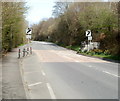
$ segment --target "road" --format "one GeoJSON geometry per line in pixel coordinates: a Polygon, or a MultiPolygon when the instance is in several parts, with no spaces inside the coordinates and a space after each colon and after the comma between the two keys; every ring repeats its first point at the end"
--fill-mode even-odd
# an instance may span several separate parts
{"type": "Polygon", "coordinates": [[[23,73],[24,79],[26,83],[28,91],[29,98],[32,99],[118,99],[118,63],[109,62],[104,60],[99,59],[76,54],[76,52],[58,46],[52,43],[32,41],[31,45],[33,49],[33,54],[24,58],[21,59],[23,73]]]}

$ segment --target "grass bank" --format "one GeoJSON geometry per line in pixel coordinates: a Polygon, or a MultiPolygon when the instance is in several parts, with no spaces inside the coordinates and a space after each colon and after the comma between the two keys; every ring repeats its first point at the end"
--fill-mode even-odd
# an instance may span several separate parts
{"type": "Polygon", "coordinates": [[[120,61],[120,56],[116,55],[111,55],[108,51],[104,51],[104,52],[98,49],[87,52],[83,52],[80,50],[80,46],[79,45],[73,46],[67,46],[60,44],[58,44],[58,45],[63,47],[69,49],[76,51],[78,54],[82,54],[83,55],[96,57],[104,59],[109,59],[107,60],[111,59],[109,60],[115,60],[120,61]],[[97,50],[97,51],[96,52],[96,50],[97,50]]]}

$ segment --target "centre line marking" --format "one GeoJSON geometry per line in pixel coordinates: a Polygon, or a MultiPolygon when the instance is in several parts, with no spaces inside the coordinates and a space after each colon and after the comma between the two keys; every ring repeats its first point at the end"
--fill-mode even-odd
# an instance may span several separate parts
{"type": "Polygon", "coordinates": [[[27,74],[36,73],[40,71],[33,71],[32,72],[28,72],[24,73],[27,74]]]}
{"type": "Polygon", "coordinates": [[[89,67],[92,67],[90,64],[89,67]]]}
{"type": "Polygon", "coordinates": [[[77,60],[75,60],[75,62],[80,62],[77,60]]]}
{"type": "Polygon", "coordinates": [[[31,86],[35,86],[42,83],[43,82],[40,82],[36,83],[28,85],[30,87],[31,86]]]}
{"type": "Polygon", "coordinates": [[[50,94],[51,95],[51,99],[56,99],[55,95],[49,83],[46,83],[47,86],[50,94]]]}
{"type": "Polygon", "coordinates": [[[112,73],[105,71],[101,71],[103,72],[110,75],[117,77],[120,77],[115,74],[112,74],[112,73]]]}

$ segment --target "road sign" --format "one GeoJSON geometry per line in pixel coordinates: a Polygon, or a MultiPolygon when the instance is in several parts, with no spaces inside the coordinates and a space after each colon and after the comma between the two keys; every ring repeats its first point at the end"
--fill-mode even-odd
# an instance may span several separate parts
{"type": "Polygon", "coordinates": [[[31,35],[32,33],[32,29],[28,28],[27,30],[26,28],[26,33],[27,35],[31,35]]]}
{"type": "Polygon", "coordinates": [[[26,35],[27,40],[28,39],[31,39],[31,35],[26,35]]]}
{"type": "Polygon", "coordinates": [[[91,36],[91,30],[87,30],[86,32],[86,36],[89,37],[91,36]]]}
{"type": "Polygon", "coordinates": [[[88,36],[88,40],[92,40],[92,36],[88,36]]]}
{"type": "Polygon", "coordinates": [[[31,39],[32,29],[28,28],[27,30],[26,28],[26,37],[27,39],[31,39]]]}

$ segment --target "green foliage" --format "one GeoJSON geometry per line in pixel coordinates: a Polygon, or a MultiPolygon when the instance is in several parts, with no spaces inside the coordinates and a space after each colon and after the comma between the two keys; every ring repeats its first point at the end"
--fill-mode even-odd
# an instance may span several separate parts
{"type": "Polygon", "coordinates": [[[110,51],[109,50],[105,50],[104,53],[106,55],[110,55],[110,51]]]}
{"type": "Polygon", "coordinates": [[[103,50],[99,49],[93,49],[92,52],[94,52],[94,53],[99,55],[103,53],[103,50]]]}
{"type": "Polygon", "coordinates": [[[76,45],[76,46],[69,45],[71,46],[66,46],[66,48],[71,49],[77,51],[81,50],[80,49],[80,46],[76,45]]]}
{"type": "Polygon", "coordinates": [[[94,49],[94,50],[83,52],[79,51],[78,53],[85,55],[94,56],[95,57],[99,57],[105,59],[109,59],[116,60],[120,61],[120,57],[117,55],[111,55],[109,51],[110,50],[105,50],[105,51],[98,49],[94,49]]]}
{"type": "MultiPolygon", "coordinates": [[[[48,37],[46,36],[50,36],[50,38],[49,40],[53,42],[65,46],[69,46],[66,48],[72,48],[72,46],[80,46],[81,42],[83,41],[87,41],[87,39],[85,36],[85,31],[89,29],[92,31],[93,41],[100,42],[100,50],[95,50],[96,54],[102,54],[101,49],[102,51],[107,50],[105,53],[105,54],[109,54],[116,55],[120,54],[120,47],[118,43],[120,42],[120,36],[118,28],[118,13],[119,9],[118,5],[120,5],[116,2],[80,2],[75,3],[71,3],[67,4],[61,3],[56,3],[55,7],[54,8],[54,14],[56,11],[57,17],[51,18],[47,20],[41,22],[37,25],[35,25],[33,26],[34,32],[34,39],[41,40],[47,40],[48,37]],[[56,8],[61,8],[59,9],[56,8]]],[[[95,52],[91,53],[94,54],[94,53],[95,52]]]]}
{"type": "Polygon", "coordinates": [[[12,48],[16,47],[21,44],[25,42],[25,32],[26,26],[25,15],[24,15],[27,9],[25,6],[25,3],[21,2],[2,2],[2,47],[4,52],[11,51],[12,48]]]}

